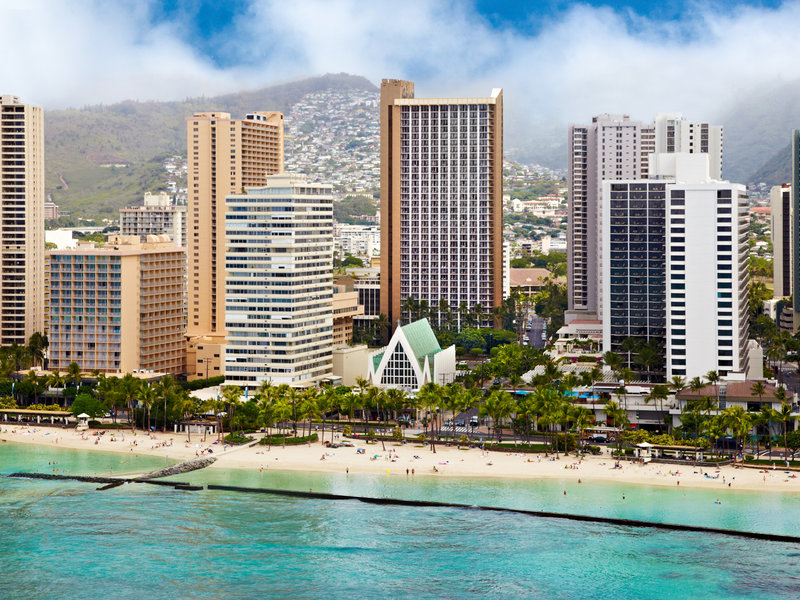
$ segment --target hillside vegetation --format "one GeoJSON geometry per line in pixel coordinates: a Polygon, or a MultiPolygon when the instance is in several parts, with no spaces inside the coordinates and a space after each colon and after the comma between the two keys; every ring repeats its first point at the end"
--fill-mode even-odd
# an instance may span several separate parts
{"type": "Polygon", "coordinates": [[[161,163],[163,158],[171,154],[185,154],[186,140],[185,118],[196,112],[217,110],[230,113],[235,119],[255,110],[276,110],[285,112],[304,95],[326,89],[366,89],[376,91],[376,87],[365,78],[343,74],[330,74],[252,91],[210,98],[195,98],[180,102],[144,102],[128,101],[117,104],[45,112],[46,184],[47,191],[61,208],[72,212],[72,217],[116,217],[119,207],[139,201],[144,190],[157,190],[163,174],[161,163]]]}

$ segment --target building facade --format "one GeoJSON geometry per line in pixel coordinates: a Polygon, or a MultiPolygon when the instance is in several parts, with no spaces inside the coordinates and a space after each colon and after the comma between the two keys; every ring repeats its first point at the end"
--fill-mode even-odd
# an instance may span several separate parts
{"type": "Polygon", "coordinates": [[[662,342],[662,368],[654,371],[669,379],[677,374],[690,379],[713,370],[723,375],[748,370],[748,325],[747,300],[749,283],[747,238],[748,222],[747,197],[743,186],[711,179],[708,173],[708,157],[679,154],[653,154],[651,180],[606,181],[603,193],[604,219],[603,242],[603,349],[623,354],[622,343],[628,337],[662,342]]]}
{"type": "Polygon", "coordinates": [[[266,185],[266,176],[283,171],[283,115],[279,112],[255,112],[242,119],[232,119],[228,113],[206,112],[187,117],[188,244],[187,249],[188,275],[188,313],[187,332],[189,336],[213,334],[223,338],[225,317],[224,312],[225,278],[224,272],[226,196],[242,192],[244,188],[266,185]]]}
{"type": "Polygon", "coordinates": [[[92,244],[81,244],[78,249],[49,251],[49,363],[51,369],[66,371],[72,361],[78,363],[84,372],[95,370],[106,373],[125,373],[141,370],[177,374],[185,372],[184,292],[185,288],[185,249],[176,247],[166,236],[153,236],[143,244],[138,237],[111,237],[104,247],[96,247],[92,244]]]}
{"type": "Polygon", "coordinates": [[[604,283],[602,279],[603,247],[601,236],[604,226],[602,221],[603,209],[601,205],[603,182],[613,180],[633,181],[647,179],[651,170],[649,162],[651,153],[667,154],[678,153],[707,155],[709,159],[709,173],[714,180],[721,180],[722,160],[722,128],[704,123],[689,122],[676,113],[658,114],[652,124],[633,121],[626,115],[613,115],[605,114],[594,117],[591,125],[570,125],[568,135],[568,220],[567,237],[568,321],[574,318],[593,318],[603,314],[602,293],[604,283]]]}
{"type": "Polygon", "coordinates": [[[59,206],[52,202],[48,201],[44,203],[44,216],[45,220],[57,220],[59,217],[59,206]]]}
{"type": "Polygon", "coordinates": [[[788,184],[773,186],[770,193],[771,205],[771,238],[773,245],[773,264],[774,298],[782,298],[791,296],[793,292],[793,236],[792,221],[793,215],[792,186],[788,184]]]}
{"type": "Polygon", "coordinates": [[[353,284],[340,282],[342,278],[334,284],[333,301],[333,348],[344,346],[353,343],[354,319],[364,314],[364,307],[358,304],[359,292],[355,290],[353,284]]]}
{"type": "Polygon", "coordinates": [[[386,389],[391,388],[399,389],[409,392],[417,392],[425,384],[431,382],[441,385],[454,381],[456,374],[455,346],[451,346],[446,349],[441,348],[426,318],[396,328],[387,346],[370,354],[368,362],[368,377],[374,386],[386,389]]]}
{"type": "Polygon", "coordinates": [[[266,177],[266,186],[249,189],[246,194],[229,195],[227,199],[226,224],[227,251],[225,255],[226,281],[226,324],[227,338],[224,373],[228,384],[254,389],[267,379],[277,385],[285,383],[297,387],[311,386],[330,377],[332,368],[333,288],[331,277],[333,266],[333,200],[331,186],[307,182],[303,176],[283,174],[266,177]]]}
{"type": "Polygon", "coordinates": [[[124,236],[137,236],[144,238],[149,235],[168,235],[175,245],[181,247],[186,247],[187,241],[187,226],[186,219],[187,207],[174,204],[167,193],[152,194],[145,192],[142,206],[134,206],[120,209],[120,234],[124,236]]]}
{"type": "Polygon", "coordinates": [[[453,310],[465,303],[470,310],[479,303],[487,314],[502,301],[503,244],[502,233],[503,103],[502,89],[495,89],[490,97],[422,99],[414,97],[414,83],[406,81],[382,80],[380,102],[381,144],[381,309],[394,327],[398,320],[411,318],[402,308],[409,296],[436,308],[445,299],[453,310]]]}
{"type": "Polygon", "coordinates": [[[0,313],[0,345],[16,344],[24,345],[34,332],[44,332],[44,251],[45,245],[44,222],[44,132],[42,108],[25,104],[13,95],[1,95],[0,100],[0,226],[0,313]]]}

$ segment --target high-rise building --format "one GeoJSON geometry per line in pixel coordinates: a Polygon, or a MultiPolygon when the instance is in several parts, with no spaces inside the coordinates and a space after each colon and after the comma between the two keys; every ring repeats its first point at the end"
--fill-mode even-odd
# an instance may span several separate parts
{"type": "Polygon", "coordinates": [[[800,329],[800,130],[796,129],[792,131],[792,155],[791,174],[792,178],[791,185],[792,221],[791,230],[791,253],[792,259],[791,274],[792,278],[791,287],[793,300],[794,330],[800,329]]]}
{"type": "Polygon", "coordinates": [[[792,224],[793,214],[792,187],[789,183],[779,186],[773,186],[770,193],[771,203],[771,238],[773,245],[773,264],[774,298],[782,298],[791,296],[793,292],[793,237],[792,224]]]}
{"type": "Polygon", "coordinates": [[[180,374],[184,372],[186,347],[184,323],[185,249],[176,247],[166,236],[150,236],[144,244],[138,237],[111,236],[105,246],[97,247],[90,243],[81,243],[78,249],[49,251],[49,364],[52,369],[66,371],[71,362],[77,362],[83,371],[97,370],[107,373],[126,373],[139,370],[180,374]]]}
{"type": "Polygon", "coordinates": [[[265,185],[267,176],[283,171],[284,150],[283,135],[283,115],[279,112],[255,112],[242,119],[232,119],[228,113],[206,112],[187,117],[188,246],[187,251],[188,275],[188,311],[187,334],[191,336],[211,334],[224,337],[224,310],[225,278],[224,274],[226,195],[243,192],[244,188],[265,185]]]}
{"type": "Polygon", "coordinates": [[[145,192],[142,206],[133,206],[120,209],[120,235],[127,236],[168,235],[177,247],[185,247],[187,242],[186,206],[174,204],[168,194],[163,192],[156,194],[145,192]]]}
{"type": "Polygon", "coordinates": [[[601,204],[603,182],[611,180],[633,181],[649,178],[649,155],[654,152],[669,153],[708,154],[711,178],[721,179],[722,151],[722,127],[686,121],[679,114],[667,113],[657,115],[654,125],[633,121],[626,115],[613,115],[605,114],[594,117],[590,126],[570,125],[568,136],[568,202],[567,255],[568,303],[567,322],[577,317],[592,318],[603,314],[602,297],[602,220],[603,208],[601,204]]]}
{"type": "Polygon", "coordinates": [[[277,385],[310,386],[330,376],[332,371],[333,287],[331,276],[333,269],[333,199],[331,186],[307,182],[303,176],[294,174],[268,176],[263,187],[248,189],[246,194],[228,195],[226,221],[227,250],[225,255],[226,279],[226,320],[227,340],[224,372],[227,383],[253,389],[266,379],[277,385]]]}
{"type": "Polygon", "coordinates": [[[603,189],[603,350],[624,353],[622,346],[626,337],[663,342],[662,369],[652,369],[668,378],[677,375],[690,379],[713,370],[723,375],[748,369],[747,339],[748,335],[748,207],[744,186],[712,179],[709,175],[708,155],[675,154],[652,154],[650,179],[605,182],[603,189]]]}
{"type": "Polygon", "coordinates": [[[714,126],[707,123],[688,121],[677,113],[661,113],[655,116],[655,131],[656,153],[670,153],[709,154],[709,174],[712,180],[722,180],[722,146],[723,138],[721,126],[714,126]]]}
{"type": "Polygon", "coordinates": [[[407,299],[412,298],[436,309],[444,299],[455,312],[463,303],[469,310],[480,304],[487,323],[492,308],[500,305],[502,298],[503,249],[502,228],[503,100],[502,89],[494,89],[490,97],[415,99],[413,82],[383,79],[380,100],[381,144],[381,312],[387,315],[393,328],[400,319],[413,317],[403,309],[407,299]]]}
{"type": "Polygon", "coordinates": [[[1,95],[0,101],[0,224],[0,345],[16,343],[24,345],[32,333],[44,331],[44,250],[45,246],[44,227],[44,155],[43,110],[39,107],[23,104],[17,96],[1,95]]]}
{"type": "Polygon", "coordinates": [[[568,311],[585,311],[599,316],[601,288],[600,276],[601,256],[602,209],[600,203],[603,182],[607,180],[635,180],[647,178],[648,157],[655,149],[654,126],[631,120],[629,116],[604,114],[594,117],[589,126],[570,125],[568,136],[568,213],[567,244],[568,311]]]}

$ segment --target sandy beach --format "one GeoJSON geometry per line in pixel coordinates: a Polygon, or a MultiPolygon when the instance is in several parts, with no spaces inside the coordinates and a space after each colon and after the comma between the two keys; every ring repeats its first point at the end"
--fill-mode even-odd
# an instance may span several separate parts
{"type": "Polygon", "coordinates": [[[123,431],[108,431],[101,436],[64,429],[2,425],[0,429],[0,443],[34,444],[93,451],[130,453],[142,456],[165,457],[175,461],[188,460],[209,449],[218,460],[211,468],[228,469],[368,473],[381,473],[390,476],[404,476],[527,478],[551,478],[583,483],[602,481],[630,484],[716,489],[721,491],[733,489],[787,492],[800,492],[800,475],[784,472],[777,460],[774,468],[758,469],[726,467],[714,468],[687,465],[620,463],[622,468],[615,468],[615,462],[609,454],[579,458],[573,454],[556,459],[539,454],[484,452],[477,448],[461,449],[437,445],[435,455],[430,449],[411,442],[401,445],[392,442],[369,444],[364,440],[352,440],[353,447],[326,448],[318,442],[308,445],[280,447],[276,446],[233,447],[214,442],[216,437],[208,437],[205,442],[195,434],[189,443],[185,435],[123,431]]]}

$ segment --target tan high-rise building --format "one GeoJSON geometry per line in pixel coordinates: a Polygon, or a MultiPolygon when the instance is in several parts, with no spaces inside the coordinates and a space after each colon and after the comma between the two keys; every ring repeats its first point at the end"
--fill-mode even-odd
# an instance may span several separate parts
{"type": "Polygon", "coordinates": [[[187,118],[188,249],[188,312],[187,333],[190,337],[207,335],[224,336],[225,328],[224,298],[225,294],[225,199],[227,195],[241,193],[246,187],[265,186],[267,176],[283,171],[284,157],[283,114],[279,112],[255,112],[242,119],[232,119],[228,113],[209,112],[199,113],[187,118]]]}
{"type": "Polygon", "coordinates": [[[44,156],[43,113],[42,108],[24,104],[15,96],[1,95],[0,101],[0,344],[25,344],[30,335],[44,330],[44,156]]]}
{"type": "Polygon", "coordinates": [[[83,371],[97,370],[108,373],[125,373],[140,370],[178,374],[185,372],[186,345],[184,323],[185,249],[176,247],[166,235],[148,237],[148,242],[141,243],[138,236],[126,237],[111,237],[104,247],[96,247],[92,244],[81,244],[78,249],[49,251],[49,359],[51,369],[66,371],[71,362],[77,362],[83,371]]]}
{"type": "Polygon", "coordinates": [[[490,98],[414,98],[414,84],[408,81],[382,80],[380,102],[381,144],[381,312],[388,316],[393,328],[400,319],[409,320],[413,315],[404,314],[403,305],[410,296],[419,302],[426,301],[434,312],[434,322],[441,318],[435,311],[445,299],[455,313],[463,303],[470,309],[480,304],[487,323],[492,308],[501,304],[503,261],[502,217],[503,119],[502,89],[494,89],[490,98]]]}

